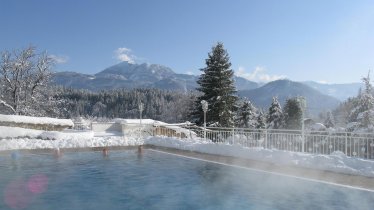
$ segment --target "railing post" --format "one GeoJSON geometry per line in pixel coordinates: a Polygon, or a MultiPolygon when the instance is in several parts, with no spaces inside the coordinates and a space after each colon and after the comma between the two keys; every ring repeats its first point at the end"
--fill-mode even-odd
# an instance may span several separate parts
{"type": "Polygon", "coordinates": [[[305,140],[304,127],[302,129],[302,151],[304,154],[305,150],[305,140]]]}
{"type": "Polygon", "coordinates": [[[206,141],[206,127],[204,127],[204,141],[206,141]]]}
{"type": "Polygon", "coordinates": [[[204,111],[204,141],[206,141],[206,111],[204,111]]]}
{"type": "Polygon", "coordinates": [[[369,140],[367,136],[366,141],[366,158],[369,159],[369,140]]]}
{"type": "Polygon", "coordinates": [[[348,156],[348,149],[347,151],[348,143],[348,133],[345,133],[345,155],[348,156]]]}
{"type": "Polygon", "coordinates": [[[265,129],[265,133],[264,144],[264,149],[266,149],[267,143],[267,129],[265,129]]]}
{"type": "Polygon", "coordinates": [[[234,144],[235,140],[235,129],[233,126],[232,133],[232,144],[234,144]]]}

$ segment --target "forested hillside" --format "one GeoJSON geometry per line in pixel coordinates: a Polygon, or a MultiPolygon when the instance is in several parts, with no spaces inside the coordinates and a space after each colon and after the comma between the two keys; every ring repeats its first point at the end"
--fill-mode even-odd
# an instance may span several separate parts
{"type": "Polygon", "coordinates": [[[167,122],[183,122],[188,120],[188,114],[197,93],[191,92],[185,93],[179,92],[156,89],[139,89],[127,90],[123,89],[97,92],[93,92],[85,90],[81,90],[61,88],[57,88],[55,96],[61,107],[60,117],[74,118],[78,116],[89,117],[114,118],[139,118],[139,110],[138,105],[140,101],[144,104],[144,110],[142,114],[143,118],[149,118],[157,120],[161,120],[167,122]]]}

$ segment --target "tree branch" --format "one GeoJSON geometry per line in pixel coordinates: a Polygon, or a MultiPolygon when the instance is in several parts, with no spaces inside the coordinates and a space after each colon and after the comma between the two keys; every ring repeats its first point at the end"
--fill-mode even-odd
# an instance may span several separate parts
{"type": "Polygon", "coordinates": [[[16,110],[10,105],[8,104],[4,101],[0,99],[0,104],[10,109],[15,113],[13,114],[16,114],[16,110]]]}

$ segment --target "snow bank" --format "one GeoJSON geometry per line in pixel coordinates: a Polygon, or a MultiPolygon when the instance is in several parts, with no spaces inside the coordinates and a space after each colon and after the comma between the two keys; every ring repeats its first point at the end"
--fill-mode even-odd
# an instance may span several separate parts
{"type": "Polygon", "coordinates": [[[27,129],[23,128],[13,127],[0,126],[0,139],[3,138],[16,138],[21,137],[36,138],[44,132],[45,131],[39,130],[27,129]]]}
{"type": "MultiPolygon", "coordinates": [[[[113,122],[124,124],[140,124],[140,119],[127,119],[117,118],[113,120],[115,121],[113,122]]],[[[157,121],[150,119],[142,119],[141,121],[143,125],[148,124],[152,125],[157,121]]]]}
{"type": "MultiPolygon", "coordinates": [[[[32,149],[39,149],[70,148],[82,148],[93,147],[116,146],[127,146],[142,145],[145,141],[133,138],[125,138],[121,136],[115,135],[108,135],[94,136],[94,133],[90,131],[66,131],[62,132],[50,131],[40,131],[28,129],[16,128],[17,132],[21,132],[21,134],[27,134],[22,137],[18,136],[10,138],[0,137],[0,150],[32,149]]],[[[3,136],[1,132],[2,130],[0,126],[0,136],[3,136]]]]}
{"type": "Polygon", "coordinates": [[[44,117],[35,117],[16,115],[4,115],[0,114],[0,122],[11,122],[16,123],[35,124],[48,124],[53,125],[70,126],[74,126],[74,124],[72,120],[68,119],[60,119],[44,117]]]}
{"type": "Polygon", "coordinates": [[[144,142],[136,139],[127,139],[123,137],[116,136],[116,137],[111,136],[107,137],[93,137],[88,139],[80,138],[63,139],[53,140],[31,139],[24,138],[18,139],[0,139],[0,150],[6,150],[27,149],[44,149],[67,148],[85,148],[94,147],[117,146],[127,146],[142,145],[144,142]]]}
{"type": "Polygon", "coordinates": [[[88,139],[93,137],[94,133],[91,131],[79,131],[67,130],[59,132],[57,131],[46,131],[38,130],[13,127],[0,126],[0,139],[6,139],[13,138],[17,139],[22,138],[30,138],[30,139],[34,138],[39,139],[53,140],[60,139],[58,140],[80,139],[88,139]]]}
{"type": "Polygon", "coordinates": [[[320,155],[276,150],[264,149],[261,147],[251,148],[243,147],[239,145],[219,144],[198,139],[178,139],[172,138],[150,137],[143,143],[152,145],[178,149],[198,152],[212,154],[228,156],[244,158],[272,163],[279,165],[295,166],[336,172],[357,175],[361,175],[370,177],[374,177],[374,161],[348,157],[343,152],[335,152],[330,155],[320,155]]]}

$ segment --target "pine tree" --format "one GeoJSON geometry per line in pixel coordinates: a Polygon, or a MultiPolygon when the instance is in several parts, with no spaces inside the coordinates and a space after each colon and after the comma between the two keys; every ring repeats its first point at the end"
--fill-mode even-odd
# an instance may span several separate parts
{"type": "Polygon", "coordinates": [[[288,129],[301,129],[302,117],[302,109],[300,103],[297,98],[292,98],[287,100],[284,108],[285,122],[285,127],[288,129]]]}
{"type": "Polygon", "coordinates": [[[259,129],[265,129],[266,127],[265,120],[266,122],[265,116],[262,110],[260,110],[257,117],[257,121],[256,128],[259,129]]]}
{"type": "Polygon", "coordinates": [[[200,101],[204,100],[208,102],[209,106],[207,114],[207,125],[215,125],[225,127],[230,127],[234,125],[234,112],[237,110],[236,103],[238,99],[235,94],[236,92],[233,77],[234,72],[231,68],[231,64],[229,60],[229,56],[222,43],[218,43],[212,47],[212,51],[208,54],[208,58],[206,60],[206,67],[201,69],[202,73],[197,82],[199,86],[198,90],[203,94],[196,99],[193,115],[194,120],[196,123],[201,125],[203,122],[203,113],[200,101]]]}
{"type": "Polygon", "coordinates": [[[267,128],[272,129],[279,129],[283,127],[284,123],[284,118],[282,109],[277,97],[273,97],[273,100],[271,106],[269,107],[269,111],[266,119],[267,127],[267,128]]]}
{"type": "Polygon", "coordinates": [[[107,105],[103,104],[103,103],[99,101],[97,102],[93,105],[92,112],[93,115],[99,117],[104,117],[105,115],[105,110],[107,107],[107,105]]]}
{"type": "Polygon", "coordinates": [[[324,120],[324,124],[327,128],[331,128],[335,127],[335,121],[333,116],[330,110],[328,113],[327,111],[325,122],[324,120]]]}
{"type": "Polygon", "coordinates": [[[367,76],[367,77],[362,78],[363,83],[364,81],[365,89],[361,90],[357,100],[354,101],[353,106],[354,106],[349,116],[349,120],[347,121],[351,124],[348,126],[348,130],[353,131],[357,129],[372,129],[374,122],[374,105],[373,88],[370,82],[370,71],[367,76]]]}
{"type": "Polygon", "coordinates": [[[257,123],[257,118],[256,109],[249,100],[244,100],[238,110],[238,112],[236,120],[236,124],[238,127],[247,128],[255,128],[257,123]]]}

